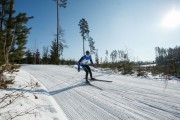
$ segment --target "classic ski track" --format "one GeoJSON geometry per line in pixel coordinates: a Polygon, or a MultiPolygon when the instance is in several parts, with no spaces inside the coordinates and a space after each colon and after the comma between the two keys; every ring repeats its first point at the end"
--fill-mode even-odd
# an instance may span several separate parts
{"type": "MultiPolygon", "coordinates": [[[[113,119],[111,118],[116,119],[118,120],[122,118],[118,118],[118,117],[113,115],[110,113],[105,109],[100,106],[100,105],[93,101],[88,98],[86,98],[88,97],[84,95],[79,91],[81,90],[73,90],[73,91],[87,101],[91,104],[97,107],[99,110],[97,110],[97,113],[100,109],[101,110],[107,114],[109,114],[110,117],[109,118],[101,116],[103,117],[99,119],[101,119],[105,120],[105,119],[109,120],[110,118],[111,120],[113,119]]],[[[97,115],[93,115],[92,113],[92,116],[94,116],[94,120],[95,119],[97,115]]],[[[88,111],[87,110],[87,112],[88,112],[88,111]]]]}
{"type": "MultiPolygon", "coordinates": [[[[112,119],[117,120],[121,118],[116,118],[116,116],[114,116],[109,113],[105,110],[103,109],[93,102],[89,100],[81,94],[78,93],[77,90],[73,90],[73,95],[72,92],[70,96],[68,95],[66,95],[70,97],[75,96],[76,99],[78,99],[78,101],[82,101],[82,99],[79,99],[77,96],[77,94],[82,98],[87,101],[90,102],[86,105],[85,105],[86,107],[90,105],[90,104],[97,107],[93,107],[96,108],[92,110],[94,110],[98,108],[99,109],[99,110],[96,110],[96,113],[98,113],[98,114],[92,114],[89,112],[87,111],[91,109],[84,110],[86,109],[82,108],[85,106],[80,106],[82,107],[78,110],[81,110],[79,114],[75,114],[77,112],[75,112],[73,108],[76,108],[76,106],[72,106],[75,104],[73,102],[71,105],[71,110],[73,110],[75,115],[76,116],[72,116],[72,113],[68,113],[67,116],[72,119],[75,119],[78,115],[78,120],[80,119],[80,116],[82,116],[82,113],[87,112],[88,112],[88,116],[94,117],[92,118],[88,117],[93,120],[97,119],[97,118],[95,117],[100,116],[98,117],[98,119],[107,120],[105,119],[109,120],[110,119],[114,120],[112,119]],[[97,115],[101,113],[102,114],[104,115],[98,116],[100,115],[97,115]],[[100,110],[101,110],[102,111],[98,111],[100,110]]],[[[41,75],[47,78],[52,78],[52,76],[49,76],[45,74],[41,73],[41,75]]],[[[67,110],[68,109],[63,106],[65,105],[61,106],[64,111],[66,111],[65,113],[67,113],[67,110]]],[[[67,85],[68,87],[70,84],[62,82],[63,83],[67,85]]],[[[89,118],[84,116],[83,120],[86,119],[87,119],[89,118]]],[[[37,74],[40,75],[40,73],[37,74]]],[[[87,86],[90,87],[92,86],[87,86]]],[[[68,101],[71,102],[73,101],[68,101]]],[[[56,96],[55,98],[57,98],[56,96]]],[[[83,102],[85,102],[84,100],[83,102]]],[[[69,107],[68,108],[69,110],[69,107]]]]}
{"type": "MultiPolygon", "coordinates": [[[[92,105],[96,106],[96,110],[98,108],[99,110],[97,110],[97,113],[100,114],[99,111],[100,109],[101,110],[107,114],[109,114],[108,116],[112,116],[109,118],[106,116],[107,117],[100,116],[102,117],[97,118],[100,119],[99,118],[103,120],[108,119],[106,120],[114,118],[115,119],[119,119],[121,118],[116,118],[116,116],[109,115],[111,114],[110,113],[106,111],[107,110],[101,108],[100,106],[99,108],[99,105],[94,102],[89,100],[87,97],[82,94],[80,94],[80,90],[74,90],[71,92],[74,92],[70,94],[73,94],[70,96],[76,96],[76,99],[78,99],[78,101],[83,101],[81,99],[77,98],[77,94],[78,95],[82,98],[88,102],[89,102],[88,105],[92,104],[92,105]]],[[[96,119],[96,117],[99,115],[95,115],[88,112],[89,109],[85,110],[84,109],[82,105],[81,109],[83,109],[82,112],[86,112],[87,111],[90,116],[94,116],[93,120],[96,119]]],[[[68,86],[70,85],[66,83],[67,87],[68,86]]],[[[71,114],[70,112],[69,116],[71,114]]],[[[74,116],[73,120],[75,118],[74,116]]],[[[87,86],[90,87],[92,86],[87,86]]]]}
{"type": "MultiPolygon", "coordinates": [[[[127,98],[123,96],[122,95],[120,99],[117,100],[124,99],[124,101],[126,101],[129,99],[129,101],[128,105],[131,105],[132,108],[127,107],[123,107],[123,103],[122,105],[123,101],[121,101],[121,102],[114,99],[113,98],[117,97],[116,98],[120,96],[115,96],[113,97],[105,96],[110,99],[109,100],[109,101],[112,100],[116,102],[117,103],[112,103],[115,104],[120,104],[121,108],[122,106],[123,108],[128,110],[129,108],[129,111],[133,112],[140,115],[141,117],[141,115],[144,116],[147,120],[147,117],[145,115],[147,114],[145,113],[142,114],[144,115],[140,114],[140,113],[144,111],[145,112],[146,111],[147,113],[151,112],[151,111],[146,110],[147,106],[146,104],[145,106],[145,104],[140,101],[137,101],[127,98]],[[139,113],[138,114],[137,108],[139,108],[139,110],[143,110],[139,113]],[[143,106],[145,107],[143,108],[142,109],[142,105],[143,103],[144,105],[143,106]],[[133,104],[134,102],[135,101],[135,104],[133,104]],[[138,106],[139,105],[141,106],[138,106]]],[[[153,114],[152,114],[150,118],[153,119],[151,118],[156,119],[160,117],[153,118],[155,117],[151,117],[155,115],[153,114]]],[[[162,117],[164,113],[161,115],[160,116],[162,117]]],[[[126,102],[124,102],[125,105],[125,103],[128,104],[126,102]]],[[[152,109],[153,112],[155,110],[152,109]]],[[[163,118],[166,119],[166,118],[167,117],[163,118]]],[[[101,100],[103,99],[102,97],[101,100]]],[[[166,111],[169,112],[171,111],[166,111]]],[[[151,106],[150,108],[152,108],[151,106]]],[[[158,112],[160,112],[159,110],[158,112]]],[[[148,114],[147,116],[149,116],[148,114]]],[[[173,117],[172,115],[171,117],[173,117]]]]}
{"type": "MultiPolygon", "coordinates": [[[[50,91],[58,87],[62,88],[66,88],[70,86],[75,85],[74,89],[70,89],[69,91],[63,91],[63,93],[60,92],[59,94],[62,94],[61,97],[54,95],[55,98],[58,102],[62,109],[68,117],[69,119],[86,120],[84,119],[90,120],[101,119],[99,120],[112,119],[133,119],[137,120],[141,119],[154,120],[158,119],[169,120],[176,120],[180,119],[180,102],[174,100],[168,97],[171,92],[178,94],[172,96],[176,99],[180,99],[178,95],[179,91],[175,90],[174,91],[172,87],[168,88],[168,93],[163,93],[158,91],[156,92],[153,90],[150,91],[150,88],[141,87],[135,88],[134,85],[138,84],[142,84],[141,81],[131,80],[132,84],[125,81],[118,81],[116,76],[112,83],[103,83],[94,81],[93,84],[100,86],[105,91],[95,90],[89,86],[84,87],[81,83],[83,80],[76,79],[74,74],[69,74],[64,72],[64,68],[60,70],[52,69],[54,75],[43,73],[35,68],[34,71],[29,72],[34,76],[41,75],[42,79],[44,77],[51,80],[59,81],[60,85],[47,87],[50,91]],[[59,76],[57,74],[61,72],[64,73],[59,76]],[[53,76],[56,75],[58,76],[53,76]]],[[[150,87],[158,89],[156,84],[150,87]]],[[[33,70],[32,68],[28,70],[33,70]]],[[[147,86],[149,84],[144,84],[147,86]]],[[[70,69],[73,70],[75,69],[70,69]]]]}
{"type": "MultiPolygon", "coordinates": [[[[138,93],[141,91],[138,92],[134,91],[131,91],[131,93],[134,92],[133,99],[133,100],[138,102],[141,103],[146,104],[144,105],[149,106],[153,108],[153,107],[162,111],[166,111],[167,112],[166,114],[170,113],[177,117],[177,118],[175,119],[180,118],[180,112],[176,112],[178,111],[180,111],[180,106],[179,106],[180,102],[177,103],[171,100],[172,99],[168,100],[165,100],[157,95],[155,96],[147,94],[142,94],[138,93]],[[139,99],[140,94],[142,96],[144,97],[141,97],[147,100],[139,99]],[[151,101],[150,103],[146,103],[149,101],[151,101]],[[170,110],[166,110],[169,108],[170,110]],[[158,105],[155,105],[157,104],[158,102],[158,105]],[[172,109],[170,108],[175,108],[173,109],[172,109]],[[174,110],[174,109],[176,109],[176,111],[174,110]],[[156,103],[156,104],[152,104],[155,103],[156,103]],[[177,107],[178,105],[179,107],[177,107]],[[161,106],[158,106],[159,105],[161,106]]],[[[127,96],[123,96],[129,99],[131,95],[125,95],[127,96]]],[[[112,99],[115,97],[110,97],[112,99]]],[[[167,93],[167,95],[165,97],[169,95],[167,93]]],[[[163,116],[164,112],[163,114],[160,116],[163,116]]],[[[121,95],[123,95],[122,93],[121,95]]],[[[106,96],[108,97],[110,96],[106,96]]],[[[171,117],[173,117],[172,115],[171,117]]]]}
{"type": "MultiPolygon", "coordinates": [[[[180,112],[176,112],[179,111],[180,111],[180,106],[179,106],[180,102],[175,102],[172,100],[173,98],[166,100],[168,95],[170,94],[166,94],[165,96],[159,97],[160,95],[160,93],[158,97],[158,93],[157,95],[156,93],[154,97],[153,94],[150,92],[149,91],[150,95],[148,94],[141,94],[139,93],[140,91],[139,92],[131,91],[131,93],[134,92],[133,97],[133,99],[139,102],[143,103],[147,102],[146,103],[149,101],[151,101],[149,105],[147,103],[146,105],[153,107],[157,108],[155,109],[160,109],[164,111],[170,112],[172,110],[173,112],[173,109],[170,108],[175,108],[176,110],[175,114],[173,115],[176,116],[179,118],[180,112]],[[142,96],[144,97],[142,97],[139,99],[140,94],[142,96]],[[157,103],[162,105],[159,106],[155,105],[158,104],[157,103]],[[141,99],[142,98],[146,99],[145,100],[141,99]],[[171,110],[166,110],[168,108],[171,110]],[[157,104],[152,104],[155,103],[157,104]],[[178,105],[179,107],[177,107],[178,105]],[[166,99],[163,99],[164,98],[166,99]],[[155,102],[152,102],[153,101],[155,102]],[[165,109],[162,109],[163,108],[165,109]]],[[[127,94],[125,94],[127,95],[125,96],[130,98],[131,95],[127,94]]],[[[178,96],[174,96],[178,99],[180,98],[178,96]]],[[[113,98],[112,96],[111,98],[113,98]]]]}
{"type": "MultiPolygon", "coordinates": [[[[97,97],[92,95],[88,92],[86,92],[87,95],[87,93],[91,95],[91,97],[87,96],[84,97],[89,97],[86,99],[94,101],[94,102],[96,101],[99,105],[97,106],[101,106],[101,108],[105,109],[107,111],[120,119],[134,119],[138,118],[139,119],[141,118],[142,119],[146,117],[144,116],[140,114],[139,114],[140,116],[135,115],[139,113],[134,109],[131,109],[131,108],[122,104],[118,101],[111,100],[111,98],[109,99],[110,98],[105,98],[101,96],[99,96],[97,97]],[[103,102],[101,101],[98,101],[98,100],[100,97],[102,101],[103,100],[103,102]],[[108,109],[109,106],[112,106],[111,107],[111,109],[108,109]],[[137,113],[132,115],[132,112],[135,113],[137,113]],[[108,103],[110,105],[108,106],[107,105],[108,103]],[[125,113],[123,112],[126,111],[125,113]],[[112,110],[113,108],[113,112],[112,110]],[[95,98],[92,98],[93,97],[95,98]],[[120,106],[117,106],[118,105],[120,106]]],[[[83,95],[86,93],[81,94],[83,95]]]]}
{"type": "MultiPolygon", "coordinates": [[[[82,94],[79,93],[79,89],[77,93],[77,91],[78,90],[74,90],[72,91],[76,92],[76,94],[78,94],[82,97],[88,101],[92,103],[98,107],[100,108],[102,109],[101,110],[105,111],[109,114],[111,113],[108,113],[106,109],[102,108],[104,109],[101,108],[103,106],[101,104],[101,107],[99,107],[99,105],[93,102],[88,99],[86,98],[88,97],[86,97],[82,94]]],[[[72,117],[72,115],[70,113],[66,116],[70,116],[69,117],[74,119],[75,117],[76,116],[72,117]]],[[[120,118],[116,118],[117,115],[115,116],[113,116],[113,119],[115,117],[116,120],[117,119],[122,119],[120,118]]],[[[99,118],[103,120],[107,119],[108,120],[107,117],[105,118],[99,118]]],[[[66,84],[67,84],[68,87],[69,85],[70,84],[65,83],[66,84]]],[[[45,74],[40,74],[46,76],[47,77],[45,74]]],[[[87,86],[90,87],[92,86],[87,86]]],[[[50,78],[52,78],[51,76],[50,78]]],[[[82,107],[81,109],[83,109],[82,107]]],[[[120,113],[116,113],[118,114],[120,113]]],[[[93,116],[92,114],[91,116],[93,116]]],[[[98,116],[97,114],[96,116],[98,116]]],[[[121,115],[120,117],[122,117],[121,115]]],[[[95,119],[94,117],[93,119],[95,119]]],[[[112,119],[111,117],[110,119],[112,119]]],[[[39,75],[39,74],[38,73],[38,75],[39,75]]],[[[73,94],[74,96],[74,93],[73,94]]],[[[108,111],[109,111],[109,110],[108,109],[108,111]]],[[[85,111],[84,110],[84,112],[85,112],[85,111]]],[[[77,115],[77,114],[76,113],[76,115],[77,115]]],[[[112,116],[112,115],[111,114],[111,116],[112,116]]]]}

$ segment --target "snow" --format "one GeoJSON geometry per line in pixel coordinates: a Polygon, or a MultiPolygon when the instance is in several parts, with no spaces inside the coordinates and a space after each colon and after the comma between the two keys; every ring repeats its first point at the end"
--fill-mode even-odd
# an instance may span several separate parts
{"type": "MultiPolygon", "coordinates": [[[[17,73],[12,75],[6,73],[6,76],[10,77],[11,76],[15,77],[15,83],[6,90],[0,90],[0,97],[1,99],[5,94],[9,94],[16,90],[17,92],[13,95],[17,94],[24,93],[24,97],[19,97],[17,100],[7,107],[3,109],[0,109],[0,120],[9,120],[11,115],[12,117],[22,112],[32,110],[31,113],[33,114],[28,114],[21,116],[15,118],[14,120],[29,120],[27,119],[34,120],[67,120],[66,116],[57,103],[52,96],[49,96],[49,95],[46,88],[40,83],[38,82],[39,81],[27,72],[23,70],[21,70],[17,73]],[[34,84],[37,83],[39,84],[35,87],[33,87],[33,83],[34,84]],[[37,98],[37,99],[35,98],[36,96],[37,98]]],[[[4,105],[2,104],[0,104],[0,105],[4,105]]]]}
{"type": "MultiPolygon", "coordinates": [[[[103,90],[98,89],[94,87],[90,86],[84,84],[84,79],[85,73],[82,69],[79,73],[75,66],[39,65],[22,65],[20,72],[17,73],[16,78],[17,81],[9,91],[12,91],[14,87],[17,89],[19,85],[25,84],[28,81],[38,81],[40,86],[33,91],[38,98],[39,99],[34,99],[34,96],[32,94],[32,90],[27,90],[28,99],[22,99],[22,101],[16,104],[14,108],[16,109],[21,108],[28,108],[34,106],[41,106],[35,111],[38,112],[36,118],[32,115],[28,115],[18,118],[18,120],[23,120],[27,119],[36,120],[62,120],[66,119],[81,120],[144,120],[180,120],[180,81],[176,80],[169,80],[146,78],[141,78],[133,76],[129,76],[117,75],[110,71],[103,71],[99,69],[93,69],[93,76],[98,79],[103,80],[109,80],[114,82],[107,82],[91,81],[92,84],[99,87],[103,89],[103,90]]],[[[3,92],[8,92],[1,90],[0,97],[1,97],[3,92]]],[[[1,120],[2,115],[1,113],[0,120],[1,120]]]]}
{"type": "Polygon", "coordinates": [[[145,65],[140,65],[140,67],[152,67],[157,65],[155,64],[149,64],[145,65]]]}

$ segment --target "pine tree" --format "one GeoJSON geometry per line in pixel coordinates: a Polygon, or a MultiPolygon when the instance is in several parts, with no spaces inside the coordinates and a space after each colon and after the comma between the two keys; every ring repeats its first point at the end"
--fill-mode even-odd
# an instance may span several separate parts
{"type": "Polygon", "coordinates": [[[53,64],[60,64],[60,57],[62,56],[64,48],[68,46],[64,44],[66,43],[64,42],[66,42],[63,38],[64,33],[62,32],[64,32],[61,28],[60,31],[59,36],[60,34],[58,45],[57,47],[57,41],[55,38],[53,42],[52,40],[52,44],[50,52],[50,63],[53,64]]]}
{"type": "MultiPolygon", "coordinates": [[[[57,45],[57,49],[56,53],[57,51],[56,55],[60,54],[59,53],[59,51],[57,50],[59,50],[58,46],[59,48],[59,41],[61,36],[60,35],[60,31],[59,18],[59,7],[61,7],[66,8],[67,2],[67,0],[53,0],[56,1],[57,11],[57,30],[56,39],[57,45]]],[[[58,57],[57,55],[56,57],[58,57]]],[[[61,43],[60,42],[60,44],[61,44],[61,43]]]]}
{"type": "Polygon", "coordinates": [[[26,57],[26,63],[28,64],[32,64],[33,62],[33,55],[31,51],[29,50],[27,51],[25,57],[26,55],[25,59],[26,57]]]}
{"type": "Polygon", "coordinates": [[[66,8],[67,2],[67,0],[53,0],[57,2],[57,6],[61,7],[66,8]]]}
{"type": "Polygon", "coordinates": [[[28,35],[31,28],[26,28],[28,27],[24,26],[24,22],[27,22],[26,15],[25,13],[20,13],[16,18],[16,19],[20,19],[25,21],[22,23],[18,23],[16,27],[16,31],[15,34],[16,38],[14,42],[13,49],[11,50],[12,52],[10,56],[11,56],[10,59],[12,61],[17,60],[15,61],[20,61],[23,57],[25,55],[25,51],[23,51],[27,48],[25,46],[27,42],[27,37],[28,39],[27,33],[28,35]]]}
{"type": "Polygon", "coordinates": [[[99,58],[98,53],[98,49],[96,49],[95,58],[96,63],[98,66],[99,62],[99,58]]]}
{"type": "Polygon", "coordinates": [[[1,0],[0,4],[1,10],[0,8],[1,12],[0,10],[1,21],[0,19],[1,23],[0,34],[1,35],[0,38],[0,51],[1,57],[0,59],[1,63],[5,63],[4,62],[8,63],[9,59],[8,61],[8,54],[5,53],[8,53],[11,43],[12,43],[11,40],[12,35],[10,34],[13,32],[14,24],[14,20],[12,16],[13,12],[14,14],[13,6],[13,2],[15,1],[11,0],[1,0]]]}
{"type": "Polygon", "coordinates": [[[60,62],[59,55],[60,57],[59,53],[58,56],[56,50],[57,52],[57,47],[56,40],[55,38],[53,42],[52,40],[52,44],[50,52],[50,63],[53,64],[59,64],[60,62]]]}
{"type": "Polygon", "coordinates": [[[78,24],[80,28],[80,32],[83,39],[83,55],[85,55],[85,47],[84,43],[87,37],[88,39],[89,35],[89,31],[90,33],[89,28],[87,21],[83,18],[79,21],[79,24],[78,24]]]}
{"type": "Polygon", "coordinates": [[[40,64],[41,59],[40,58],[40,53],[38,49],[37,49],[35,54],[36,64],[40,64]]]}
{"type": "Polygon", "coordinates": [[[180,47],[176,46],[175,48],[168,48],[168,49],[156,47],[155,49],[156,51],[156,63],[160,70],[159,71],[163,72],[165,74],[169,74],[177,76],[180,76],[180,66],[179,68],[180,64],[180,47]]]}
{"type": "Polygon", "coordinates": [[[48,64],[49,62],[49,52],[48,47],[43,47],[43,52],[42,63],[44,64],[48,64]]]}
{"type": "Polygon", "coordinates": [[[115,50],[113,50],[110,55],[110,56],[112,60],[112,62],[117,62],[117,51],[115,50]]]}
{"type": "Polygon", "coordinates": [[[108,50],[106,50],[106,51],[105,55],[106,53],[105,59],[105,63],[108,63],[108,50]]]}
{"type": "Polygon", "coordinates": [[[10,62],[8,61],[13,61],[17,58],[18,60],[22,59],[22,58],[25,53],[24,54],[25,45],[27,41],[27,34],[29,34],[29,30],[31,30],[24,25],[33,17],[27,17],[25,13],[20,13],[16,16],[13,14],[15,14],[14,5],[14,0],[1,0],[0,7],[1,7],[0,11],[1,17],[1,21],[0,36],[1,34],[0,41],[1,45],[0,46],[0,54],[4,55],[2,56],[4,57],[0,57],[0,61],[1,63],[6,62],[7,65],[10,62]]]}
{"type": "Polygon", "coordinates": [[[91,54],[94,54],[95,52],[95,45],[94,47],[95,42],[94,42],[92,37],[89,37],[88,42],[89,40],[89,45],[91,54]]]}
{"type": "Polygon", "coordinates": [[[1,65],[5,62],[4,55],[4,43],[5,35],[5,31],[4,24],[6,19],[7,21],[7,17],[8,5],[8,1],[4,0],[1,0],[0,5],[0,65],[1,65]]]}
{"type": "Polygon", "coordinates": [[[58,45],[59,43],[58,48],[58,53],[60,58],[63,54],[64,48],[65,48],[69,47],[66,45],[66,42],[64,38],[63,39],[64,35],[64,30],[62,29],[60,29],[59,34],[59,38],[58,42],[59,40],[58,45]]]}

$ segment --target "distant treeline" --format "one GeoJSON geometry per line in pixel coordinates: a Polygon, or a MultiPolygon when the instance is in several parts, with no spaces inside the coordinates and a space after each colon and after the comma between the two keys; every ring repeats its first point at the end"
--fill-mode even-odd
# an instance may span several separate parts
{"type": "MultiPolygon", "coordinates": [[[[23,59],[19,60],[13,61],[13,63],[24,64],[57,64],[55,61],[56,61],[55,57],[51,54],[47,54],[49,53],[45,54],[45,52],[41,58],[41,56],[39,51],[38,50],[35,52],[31,52],[29,49],[26,53],[25,57],[23,59]]],[[[58,64],[64,65],[72,65],[77,64],[77,61],[73,60],[74,59],[67,60],[63,59],[59,59],[58,62],[58,64]]]]}
{"type": "MultiPolygon", "coordinates": [[[[176,46],[175,48],[168,48],[168,49],[157,47],[155,48],[156,56],[155,61],[150,62],[146,62],[140,61],[136,62],[129,59],[128,51],[118,50],[114,50],[108,54],[109,53],[106,49],[105,56],[105,60],[99,64],[99,61],[97,65],[97,66],[103,68],[109,68],[117,72],[121,72],[121,74],[130,74],[137,73],[138,76],[146,76],[147,73],[150,72],[154,75],[160,74],[162,75],[175,76],[180,77],[180,47],[176,46]],[[110,59],[110,60],[108,59],[109,57],[110,59]]],[[[28,50],[25,57],[22,60],[18,61],[13,61],[17,63],[34,64],[56,64],[52,53],[48,54],[48,49],[46,49],[46,51],[44,47],[44,53],[43,54],[41,58],[38,49],[36,52],[32,52],[28,50]]],[[[73,60],[68,60],[60,59],[58,63],[64,65],[72,65],[77,64],[77,61],[73,60]]]]}
{"type": "Polygon", "coordinates": [[[157,68],[158,68],[160,72],[162,72],[167,75],[169,75],[180,76],[180,47],[178,46],[174,47],[176,48],[167,48],[169,49],[157,47],[155,48],[156,54],[156,60],[157,68]]]}
{"type": "Polygon", "coordinates": [[[140,61],[136,62],[129,59],[128,51],[118,50],[113,50],[108,56],[108,51],[106,51],[105,55],[106,53],[105,61],[98,66],[105,68],[110,68],[115,71],[117,72],[121,72],[121,74],[132,74],[136,73],[139,76],[146,76],[148,72],[149,73],[152,73],[152,75],[172,76],[180,77],[180,47],[176,46],[175,48],[168,48],[168,49],[157,47],[155,49],[156,54],[155,61],[150,62],[146,62],[140,61]],[[110,56],[111,62],[108,62],[108,59],[110,56]]]}

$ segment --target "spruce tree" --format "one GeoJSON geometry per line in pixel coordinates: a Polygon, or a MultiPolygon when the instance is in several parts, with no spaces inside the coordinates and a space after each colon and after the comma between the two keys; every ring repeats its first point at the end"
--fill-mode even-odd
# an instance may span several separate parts
{"type": "Polygon", "coordinates": [[[26,60],[27,65],[28,64],[32,64],[33,62],[33,55],[31,51],[29,49],[26,53],[26,58],[25,56],[26,60]]]}
{"type": "Polygon", "coordinates": [[[58,46],[57,47],[57,43],[56,40],[57,42],[56,37],[52,43],[50,53],[50,63],[53,64],[60,64],[60,57],[62,56],[64,48],[68,46],[66,45],[65,44],[66,41],[63,39],[64,32],[63,34],[64,31],[61,29],[60,29],[58,46]]]}
{"type": "Polygon", "coordinates": [[[19,60],[22,59],[22,58],[25,53],[24,54],[25,45],[27,41],[27,34],[29,34],[29,32],[30,28],[28,28],[25,26],[27,23],[32,17],[27,17],[25,13],[20,13],[16,16],[13,14],[15,14],[14,5],[14,0],[1,0],[0,7],[1,7],[0,11],[1,17],[1,21],[0,36],[1,34],[0,41],[1,45],[0,46],[0,54],[4,55],[2,56],[4,57],[0,57],[0,62],[2,63],[6,62],[7,65],[9,62],[10,61],[14,61],[15,59],[19,60]]]}
{"type": "Polygon", "coordinates": [[[49,62],[49,52],[48,47],[43,47],[43,51],[42,62],[44,64],[48,64],[49,62]]]}
{"type": "Polygon", "coordinates": [[[35,54],[36,64],[40,64],[41,58],[40,57],[40,53],[38,49],[37,49],[35,54]]]}
{"type": "Polygon", "coordinates": [[[56,40],[55,38],[53,42],[52,40],[52,43],[50,53],[50,63],[53,64],[59,64],[60,62],[60,58],[59,60],[60,55],[58,54],[57,56],[57,47],[56,40]]]}

